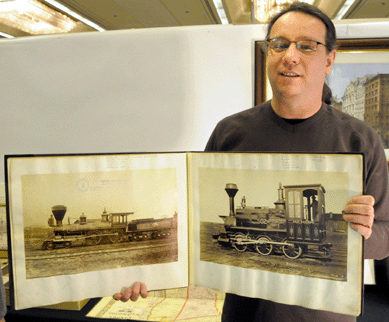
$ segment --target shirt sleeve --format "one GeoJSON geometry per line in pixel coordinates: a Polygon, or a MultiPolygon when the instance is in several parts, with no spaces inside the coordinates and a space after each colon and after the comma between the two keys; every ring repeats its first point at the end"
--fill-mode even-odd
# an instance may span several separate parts
{"type": "Polygon", "coordinates": [[[365,241],[364,248],[364,255],[366,259],[382,259],[389,256],[389,203],[388,190],[389,186],[388,181],[388,166],[384,150],[381,144],[377,142],[376,146],[370,149],[375,152],[366,158],[367,165],[365,168],[367,180],[365,194],[372,195],[375,199],[375,218],[372,230],[372,235],[365,241]]]}

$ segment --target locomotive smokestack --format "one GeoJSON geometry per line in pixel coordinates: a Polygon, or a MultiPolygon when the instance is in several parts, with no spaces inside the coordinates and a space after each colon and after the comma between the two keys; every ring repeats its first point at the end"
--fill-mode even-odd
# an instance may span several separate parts
{"type": "Polygon", "coordinates": [[[277,210],[285,210],[285,202],[284,193],[284,189],[280,181],[279,185],[278,194],[278,200],[274,203],[277,210]]]}
{"type": "Polygon", "coordinates": [[[226,183],[226,187],[225,189],[229,197],[230,201],[230,216],[234,216],[235,214],[234,198],[237,192],[238,192],[237,185],[232,183],[228,183],[227,185],[226,183]]]}
{"type": "Polygon", "coordinates": [[[284,198],[284,190],[281,182],[279,183],[278,196],[278,201],[282,201],[286,200],[284,198]]]}
{"type": "Polygon", "coordinates": [[[67,207],[62,205],[57,205],[52,207],[52,212],[56,220],[57,224],[57,226],[62,226],[62,221],[64,217],[67,210],[67,207]]]}

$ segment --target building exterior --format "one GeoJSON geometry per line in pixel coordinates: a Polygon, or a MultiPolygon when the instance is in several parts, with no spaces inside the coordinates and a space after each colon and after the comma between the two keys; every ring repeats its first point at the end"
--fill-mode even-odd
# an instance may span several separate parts
{"type": "Polygon", "coordinates": [[[381,137],[383,141],[385,147],[389,147],[389,74],[378,74],[366,81],[365,86],[365,111],[364,118],[365,122],[373,127],[381,137]]]}
{"type": "Polygon", "coordinates": [[[366,77],[357,78],[348,85],[342,98],[342,111],[359,119],[360,120],[364,121],[365,107],[365,84],[368,80],[372,78],[372,76],[364,76],[366,77]]]}

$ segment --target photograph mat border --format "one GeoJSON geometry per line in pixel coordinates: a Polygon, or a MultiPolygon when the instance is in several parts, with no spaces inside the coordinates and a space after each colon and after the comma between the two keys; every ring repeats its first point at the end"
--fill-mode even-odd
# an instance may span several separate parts
{"type": "MultiPolygon", "coordinates": [[[[191,276],[194,284],[211,288],[230,293],[259,298],[264,298],[287,304],[305,306],[347,314],[360,315],[362,299],[358,296],[363,293],[362,287],[363,275],[363,244],[361,236],[348,226],[348,245],[347,282],[334,281],[322,279],[276,273],[205,262],[200,260],[200,228],[195,226],[193,230],[194,249],[192,266],[196,267],[190,271],[198,275],[191,276]],[[285,285],[289,285],[288,292],[285,292],[285,285]],[[360,249],[360,252],[355,252],[355,249],[360,249]],[[222,284],[218,281],[227,281],[222,284]]],[[[363,157],[358,154],[323,154],[324,158],[333,160],[332,165],[322,171],[339,171],[338,165],[342,163],[343,171],[349,173],[349,189],[356,194],[362,194],[363,188],[363,157]]],[[[220,161],[215,159],[223,157],[222,153],[218,156],[201,157],[191,163],[192,184],[193,196],[193,222],[199,222],[200,214],[195,210],[200,198],[198,194],[198,169],[205,167],[220,167],[222,163],[226,169],[237,164],[245,165],[239,155],[234,159],[220,161]]],[[[268,154],[246,154],[250,160],[246,164],[247,169],[261,169],[256,166],[261,163],[263,170],[280,169],[281,161],[269,162],[259,162],[258,158],[267,158],[268,154]],[[273,166],[278,163],[278,167],[273,166]]],[[[317,168],[312,168],[307,161],[302,168],[306,171],[318,171],[317,168]]],[[[304,156],[305,160],[318,155],[319,154],[287,154],[292,155],[304,156]]],[[[273,154],[274,160],[282,158],[283,154],[273,154]]],[[[355,195],[350,194],[350,198],[355,195]]]]}
{"type": "Polygon", "coordinates": [[[122,154],[39,156],[34,157],[22,156],[7,156],[7,172],[9,199],[9,223],[11,239],[11,245],[9,252],[12,263],[12,274],[14,305],[15,309],[20,309],[71,301],[77,301],[88,298],[113,295],[129,283],[141,280],[147,284],[150,289],[163,289],[173,287],[182,287],[188,285],[188,257],[187,248],[182,246],[179,241],[187,240],[186,166],[186,154],[174,153],[164,154],[122,154]],[[42,174],[63,173],[63,169],[77,173],[107,171],[115,171],[119,169],[107,169],[105,159],[114,157],[129,162],[121,170],[127,170],[169,168],[177,168],[177,210],[179,214],[178,219],[178,262],[152,265],[128,267],[70,275],[55,276],[44,278],[26,279],[24,240],[23,211],[21,177],[27,174],[42,174]],[[25,289],[34,289],[36,296],[32,297],[25,289]],[[157,278],[162,273],[167,279],[157,278]],[[53,168],[53,161],[59,166],[53,168]],[[180,192],[184,191],[185,196],[180,192]]]}

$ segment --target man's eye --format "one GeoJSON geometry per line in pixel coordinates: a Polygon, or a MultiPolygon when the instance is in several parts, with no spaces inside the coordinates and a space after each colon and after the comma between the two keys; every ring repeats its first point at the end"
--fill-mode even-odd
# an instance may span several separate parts
{"type": "Polygon", "coordinates": [[[277,43],[275,43],[274,46],[275,49],[280,50],[285,50],[289,47],[289,43],[281,42],[277,43]]]}
{"type": "Polygon", "coordinates": [[[309,43],[300,43],[299,45],[299,49],[305,51],[312,51],[313,49],[312,45],[309,43]]]}

